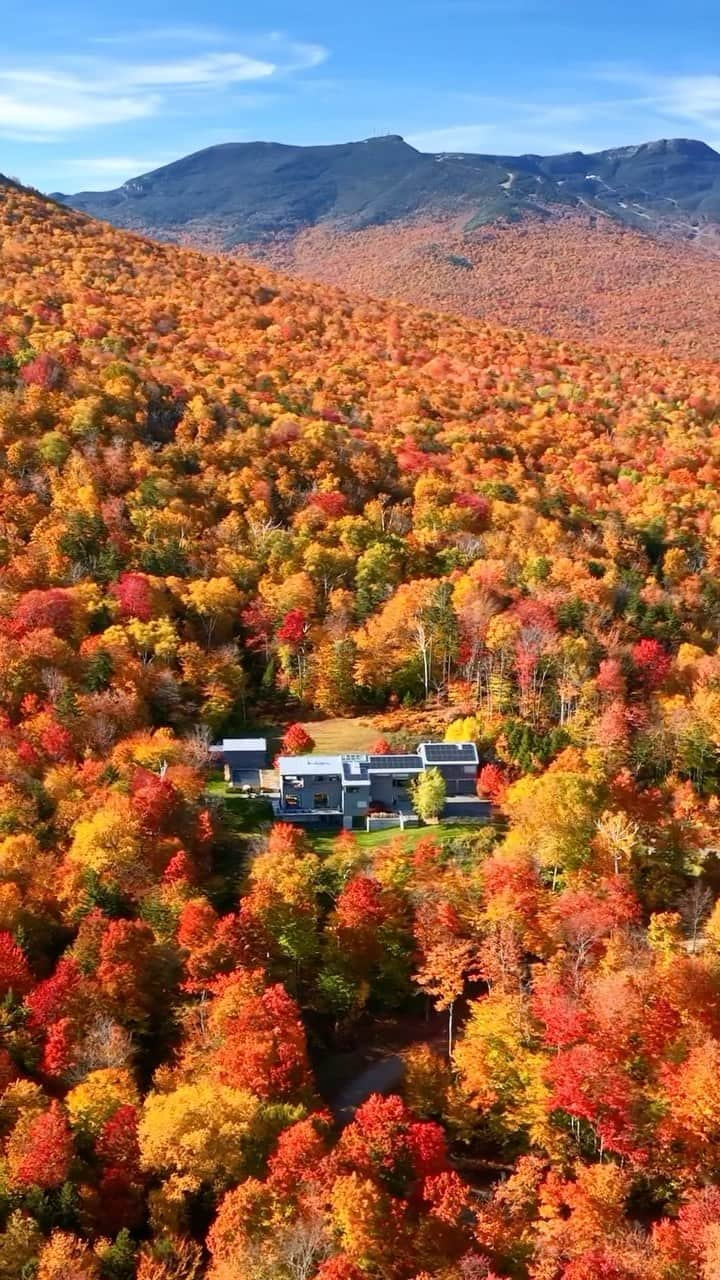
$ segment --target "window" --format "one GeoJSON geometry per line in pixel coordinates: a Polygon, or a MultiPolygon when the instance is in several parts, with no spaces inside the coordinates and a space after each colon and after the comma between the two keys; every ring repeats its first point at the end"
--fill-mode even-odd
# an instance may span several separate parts
{"type": "Polygon", "coordinates": [[[321,792],[316,792],[314,795],[314,809],[325,809],[329,807],[329,797],[327,793],[321,792]]]}
{"type": "Polygon", "coordinates": [[[284,804],[287,809],[297,809],[299,804],[298,796],[292,795],[287,795],[284,799],[284,804]]]}
{"type": "Polygon", "coordinates": [[[393,778],[392,782],[392,786],[394,790],[407,790],[409,783],[409,778],[393,778]]]}

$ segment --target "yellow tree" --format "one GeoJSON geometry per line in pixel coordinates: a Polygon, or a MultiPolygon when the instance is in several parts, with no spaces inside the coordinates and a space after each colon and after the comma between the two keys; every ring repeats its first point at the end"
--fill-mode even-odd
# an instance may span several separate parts
{"type": "Polygon", "coordinates": [[[484,1113],[489,1112],[502,1133],[511,1134],[524,1129],[534,1141],[547,1141],[548,1122],[545,1103],[549,1094],[542,1075],[544,1060],[537,1048],[535,1033],[524,996],[495,988],[485,997],[473,1002],[470,1007],[470,1014],[453,1054],[461,1088],[471,1106],[484,1113]]]}
{"type": "Polygon", "coordinates": [[[167,1093],[150,1093],[145,1101],[139,1127],[139,1136],[142,1164],[145,1169],[164,1178],[170,1178],[178,1190],[195,1191],[202,1186],[219,1189],[239,1180],[245,1168],[247,1143],[258,1117],[259,1103],[251,1094],[210,1081],[199,1080],[194,1083],[181,1085],[167,1093]]]}
{"type": "Polygon", "coordinates": [[[597,806],[597,787],[589,773],[552,767],[539,777],[526,776],[511,786],[506,793],[503,806],[510,820],[513,843],[531,852],[540,865],[552,870],[554,885],[559,874],[581,868],[589,860],[597,806]]]}
{"type": "Polygon", "coordinates": [[[73,838],[68,854],[70,870],[79,878],[88,873],[109,880],[124,892],[135,894],[149,883],[150,870],[142,859],[139,822],[129,799],[119,793],[108,793],[104,802],[91,817],[81,819],[74,827],[73,838]]]}
{"type": "Polygon", "coordinates": [[[210,647],[216,629],[221,622],[234,620],[238,613],[242,598],[241,594],[231,578],[225,576],[216,578],[200,579],[190,583],[184,594],[184,602],[200,617],[204,630],[207,646],[210,647]]]}
{"type": "Polygon", "coordinates": [[[131,1072],[127,1069],[110,1067],[92,1071],[66,1095],[65,1102],[72,1127],[85,1135],[96,1136],[110,1117],[123,1105],[139,1106],[140,1097],[131,1072]]]}
{"type": "Polygon", "coordinates": [[[40,1253],[36,1275],[36,1280],[98,1280],[101,1274],[99,1257],[84,1242],[70,1232],[54,1231],[40,1253]]]}

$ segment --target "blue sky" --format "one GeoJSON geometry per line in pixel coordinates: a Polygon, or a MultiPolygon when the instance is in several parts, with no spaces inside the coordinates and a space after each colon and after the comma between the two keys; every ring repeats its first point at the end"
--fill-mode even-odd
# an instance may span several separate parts
{"type": "Polygon", "coordinates": [[[267,0],[261,5],[230,0],[173,0],[1,0],[0,93],[0,170],[46,190],[106,188],[190,152],[222,141],[263,139],[297,143],[337,142],[390,132],[400,133],[420,149],[501,152],[589,150],[665,136],[696,136],[720,148],[720,17],[712,0],[492,0],[304,0],[267,0]]]}

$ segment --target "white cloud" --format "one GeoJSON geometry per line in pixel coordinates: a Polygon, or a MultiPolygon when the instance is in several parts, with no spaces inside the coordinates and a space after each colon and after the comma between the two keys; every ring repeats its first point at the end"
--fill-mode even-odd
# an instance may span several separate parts
{"type": "Polygon", "coordinates": [[[122,181],[147,173],[164,166],[177,157],[152,158],[122,155],[106,155],[83,158],[76,158],[65,162],[66,166],[81,174],[100,177],[112,177],[122,181]]]}
{"type": "MultiPolygon", "coordinates": [[[[45,65],[0,64],[0,135],[31,141],[45,141],[91,128],[131,122],[156,115],[163,109],[189,105],[180,95],[194,94],[193,111],[199,94],[219,93],[235,85],[260,84],[318,66],[328,55],[323,46],[288,40],[281,32],[272,34],[249,41],[247,49],[211,49],[187,56],[136,60],[100,56],[58,59],[45,65]]],[[[190,40],[189,29],[184,29],[179,39],[190,40]]]]}
{"type": "Polygon", "coordinates": [[[464,123],[442,128],[408,133],[407,141],[420,150],[430,152],[460,152],[494,154],[547,154],[583,149],[593,150],[587,115],[577,104],[540,104],[520,103],[502,99],[485,99],[483,103],[486,119],[469,124],[464,123]]]}
{"type": "Polygon", "coordinates": [[[272,32],[267,38],[268,52],[276,51],[279,72],[288,72],[314,69],[326,61],[329,55],[327,49],[321,44],[288,40],[285,34],[281,32],[272,32]]]}
{"type": "Polygon", "coordinates": [[[666,82],[659,99],[664,102],[665,107],[679,115],[692,119],[703,120],[708,118],[716,119],[720,114],[720,76],[710,75],[672,77],[666,82]]]}
{"type": "Polygon", "coordinates": [[[674,121],[678,124],[691,122],[704,128],[720,129],[720,76],[706,73],[677,75],[654,73],[635,67],[616,64],[595,69],[591,74],[597,80],[627,86],[634,96],[626,99],[628,107],[633,106],[652,111],[662,118],[674,121]]]}
{"type": "Polygon", "coordinates": [[[569,100],[529,101],[468,93],[453,95],[459,118],[457,124],[436,128],[409,130],[406,139],[420,150],[432,152],[461,152],[515,155],[523,153],[549,154],[580,150],[588,152],[665,137],[694,136],[716,146],[720,131],[720,75],[659,75],[639,68],[616,65],[581,70],[569,75],[565,93],[569,100]],[[598,92],[598,85],[613,86],[612,91],[598,92]]]}
{"type": "Polygon", "coordinates": [[[136,45],[157,42],[163,43],[169,41],[191,43],[222,43],[230,38],[221,29],[209,25],[189,23],[180,25],[171,25],[137,29],[93,38],[92,43],[106,46],[121,45],[136,45]]]}
{"type": "Polygon", "coordinates": [[[141,119],[153,114],[160,102],[155,95],[103,95],[88,93],[82,86],[44,85],[41,91],[2,92],[3,77],[0,73],[0,132],[29,140],[43,140],[92,126],[116,124],[141,119]]]}
{"type": "Polygon", "coordinates": [[[253,58],[240,53],[210,53],[180,61],[118,66],[114,72],[120,81],[130,86],[149,87],[174,86],[223,86],[234,83],[264,79],[276,73],[278,68],[274,63],[253,58]]]}
{"type": "Polygon", "coordinates": [[[435,152],[463,151],[476,152],[490,148],[497,133],[497,126],[491,123],[478,123],[452,126],[424,131],[408,135],[405,140],[420,151],[435,152]]]}

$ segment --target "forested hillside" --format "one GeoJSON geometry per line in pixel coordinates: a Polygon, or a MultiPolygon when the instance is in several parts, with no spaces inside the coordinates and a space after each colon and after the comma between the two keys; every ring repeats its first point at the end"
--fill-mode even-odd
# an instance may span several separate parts
{"type": "Polygon", "coordinates": [[[710,227],[694,244],[657,238],[583,211],[544,221],[527,218],[513,225],[504,223],[467,230],[462,215],[397,221],[352,231],[324,224],[242,249],[277,269],[363,293],[452,311],[563,339],[637,351],[664,352],[684,358],[720,358],[718,229],[710,227]]]}
{"type": "Polygon", "coordinates": [[[651,1280],[713,1280],[720,1268],[720,909],[717,905],[720,759],[720,367],[584,348],[275,277],[261,267],[150,244],[8,186],[0,187],[0,996],[0,1280],[651,1280]],[[434,828],[411,847],[402,837],[371,847],[348,832],[324,846],[287,827],[253,832],[208,790],[208,739],[241,729],[271,706],[278,718],[391,712],[398,745],[413,745],[428,714],[481,747],[480,785],[500,820],[469,835],[434,828]],[[427,1005],[443,1018],[443,1039],[407,1050],[403,1097],[370,1098],[340,1132],[312,1069],[383,1024],[421,1020],[427,1005]]]}
{"type": "Polygon", "coordinates": [[[256,258],[277,269],[362,293],[460,313],[565,339],[700,358],[720,359],[720,155],[703,143],[687,139],[669,139],[590,154],[491,156],[456,153],[424,154],[394,135],[334,146],[299,147],[264,142],[219,144],[131,180],[116,190],[58,197],[85,213],[160,239],[256,258]]]}

